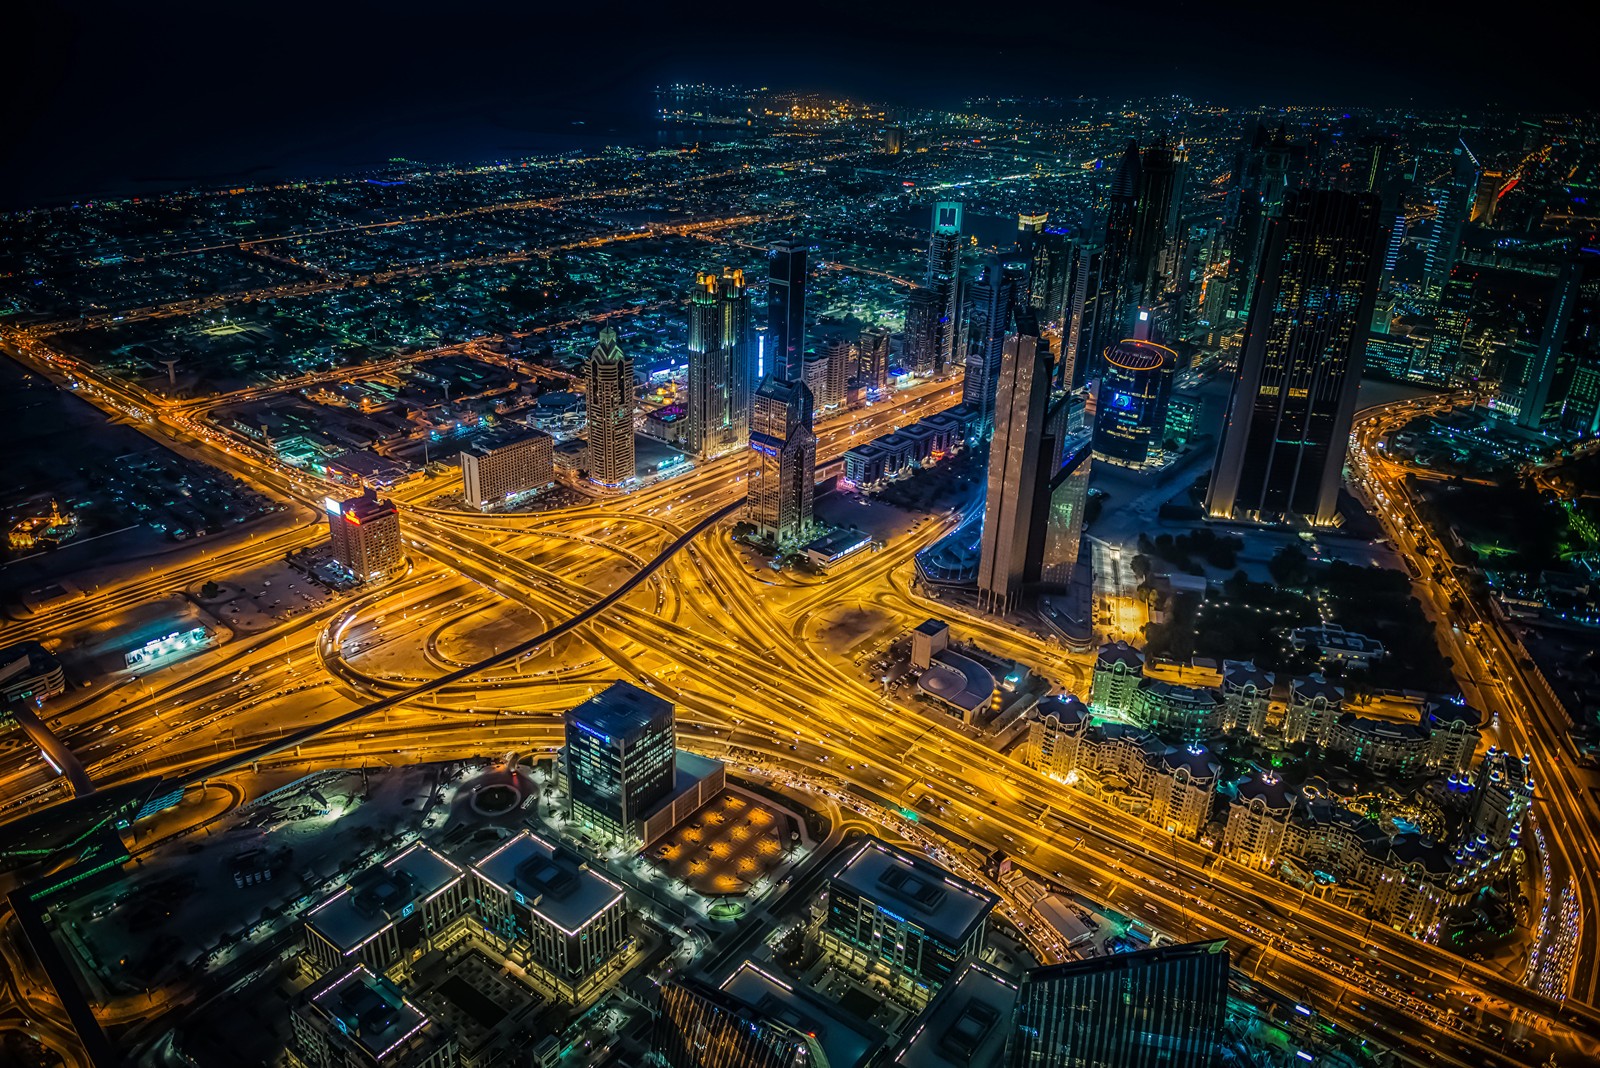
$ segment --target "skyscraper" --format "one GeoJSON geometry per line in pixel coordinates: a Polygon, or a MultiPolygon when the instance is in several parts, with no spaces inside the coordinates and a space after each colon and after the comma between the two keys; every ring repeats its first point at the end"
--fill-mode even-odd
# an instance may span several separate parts
{"type": "Polygon", "coordinates": [[[759,1016],[754,1009],[725,991],[691,978],[678,978],[661,986],[661,1009],[653,1034],[653,1048],[668,1068],[813,1068],[818,1064],[815,1040],[781,1020],[759,1016]]]}
{"type": "Polygon", "coordinates": [[[1434,192],[1434,212],[1425,249],[1425,284],[1430,294],[1437,292],[1447,279],[1460,251],[1463,233],[1471,211],[1478,184],[1478,163],[1464,143],[1458,142],[1450,156],[1450,174],[1434,192]]]}
{"type": "Polygon", "coordinates": [[[749,302],[743,271],[725,267],[719,275],[700,272],[688,299],[688,450],[697,456],[710,457],[745,445],[748,435],[749,374],[751,363],[749,348],[749,302]]]}
{"type": "Polygon", "coordinates": [[[1070,584],[1081,546],[1093,452],[1091,434],[1081,430],[1067,435],[1063,446],[1060,466],[1048,479],[1047,515],[1043,524],[1043,542],[1040,552],[1040,582],[1047,586],[1064,587],[1070,584]]]}
{"type": "Polygon", "coordinates": [[[1593,367],[1600,358],[1600,256],[1585,254],[1564,267],[1553,287],[1542,330],[1534,338],[1515,341],[1495,401],[1495,411],[1529,429],[1539,429],[1561,421],[1576,429],[1584,429],[1593,422],[1587,401],[1568,414],[1573,382],[1580,367],[1593,367]]]}
{"type": "Polygon", "coordinates": [[[616,331],[608,325],[600,331],[597,345],[592,351],[586,364],[586,394],[588,430],[587,451],[589,479],[602,487],[618,488],[635,478],[634,424],[635,390],[632,359],[624,354],[618,345],[616,331]]]}
{"type": "Polygon", "coordinates": [[[1011,1068],[1215,1068],[1226,1022],[1229,960],[1224,941],[1165,947],[1032,969],[1022,980],[1013,1019],[1014,1025],[1008,1059],[1011,1068]]]}
{"type": "Polygon", "coordinates": [[[1015,322],[1020,291],[1026,282],[1027,268],[1024,262],[995,255],[989,258],[980,277],[968,287],[968,324],[966,350],[966,375],[963,385],[963,403],[981,415],[984,429],[992,425],[996,404],[996,391],[1001,373],[1002,357],[1007,336],[1015,322]]]}
{"type": "Polygon", "coordinates": [[[1257,125],[1236,156],[1233,169],[1233,184],[1225,211],[1231,232],[1228,277],[1227,315],[1235,319],[1246,316],[1252,304],[1255,283],[1266,236],[1268,220],[1280,213],[1288,190],[1300,184],[1305,168],[1305,147],[1291,143],[1282,127],[1269,133],[1264,127],[1257,125]]]}
{"type": "Polygon", "coordinates": [[[890,337],[886,331],[872,327],[861,334],[856,345],[857,361],[857,373],[865,386],[870,390],[880,390],[887,387],[890,355],[890,337]]]}
{"type": "Polygon", "coordinates": [[[815,483],[816,438],[813,429],[813,396],[803,382],[787,382],[768,377],[753,398],[750,443],[757,459],[748,480],[747,515],[759,538],[781,546],[796,543],[811,529],[815,483]]]}
{"type": "MultiPolygon", "coordinates": [[[[1136,299],[1133,292],[1136,253],[1135,238],[1138,223],[1142,165],[1138,144],[1130,139],[1119,162],[1109,193],[1106,226],[1099,276],[1099,312],[1089,346],[1095,361],[1108,345],[1125,334],[1126,307],[1136,299]]],[[[1097,377],[1097,368],[1087,370],[1087,378],[1097,377]]]]}
{"type": "Polygon", "coordinates": [[[961,354],[959,335],[962,300],[961,284],[962,204],[958,202],[940,202],[935,205],[929,249],[927,287],[937,298],[934,304],[938,316],[934,328],[931,372],[937,375],[945,374],[961,354]]]}
{"type": "Polygon", "coordinates": [[[1374,194],[1298,189],[1287,196],[1282,214],[1271,221],[1228,411],[1208,491],[1207,512],[1211,517],[1277,522],[1297,517],[1316,526],[1333,523],[1380,264],[1381,200],[1374,194]]]}
{"type": "Polygon", "coordinates": [[[324,508],[328,514],[331,557],[360,581],[378,580],[397,574],[405,565],[398,513],[392,502],[380,501],[369,487],[361,496],[340,502],[328,497],[324,508]]]}
{"type": "Polygon", "coordinates": [[[923,287],[911,291],[906,298],[905,325],[903,336],[903,351],[906,369],[917,375],[933,374],[941,336],[941,318],[944,312],[941,294],[933,288],[923,287]]]}
{"type": "Polygon", "coordinates": [[[1162,140],[1145,150],[1140,161],[1137,201],[1131,247],[1130,291],[1124,303],[1134,300],[1153,304],[1160,298],[1162,290],[1171,282],[1174,271],[1172,247],[1176,237],[1181,199],[1181,188],[1186,156],[1181,146],[1175,151],[1162,140]]]}
{"type": "Polygon", "coordinates": [[[617,682],[566,713],[564,763],[567,778],[572,818],[614,836],[632,835],[642,815],[673,791],[675,771],[675,724],[673,703],[627,682],[617,682]]]}
{"type": "Polygon", "coordinates": [[[995,419],[995,435],[990,448],[978,581],[980,597],[989,609],[1002,611],[1015,605],[1026,584],[1038,578],[1039,559],[1029,559],[1029,542],[1042,515],[1036,515],[1045,414],[1050,392],[1050,366],[1035,337],[1013,336],[1004,341],[995,419]]]}
{"type": "Polygon", "coordinates": [[[768,375],[792,382],[802,381],[806,341],[807,248],[791,240],[775,245],[769,253],[769,274],[767,295],[768,323],[771,347],[767,355],[768,375]]]}
{"type": "Polygon", "coordinates": [[[1168,400],[1177,357],[1172,349],[1143,339],[1129,338],[1110,346],[1105,354],[1095,419],[1094,448],[1097,457],[1117,465],[1140,468],[1155,460],[1162,446],[1168,400]]]}
{"type": "Polygon", "coordinates": [[[1100,317],[1111,305],[1111,294],[1104,294],[1101,279],[1105,245],[1101,239],[1080,233],[1070,245],[1070,263],[1064,298],[1063,344],[1058,371],[1058,388],[1079,389],[1098,371],[1096,354],[1092,348],[1094,339],[1102,335],[1100,317]]]}

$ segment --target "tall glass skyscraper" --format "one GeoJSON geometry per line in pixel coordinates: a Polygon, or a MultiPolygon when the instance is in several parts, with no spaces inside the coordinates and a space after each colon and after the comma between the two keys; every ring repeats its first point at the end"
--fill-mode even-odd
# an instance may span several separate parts
{"type": "Polygon", "coordinates": [[[990,449],[978,579],[979,597],[991,610],[1007,610],[1015,604],[1028,583],[1038,579],[1039,559],[1029,553],[1037,525],[1044,522],[1039,493],[1045,420],[1051,385],[1051,370],[1048,357],[1035,337],[1015,336],[1004,340],[995,421],[995,433],[990,449]]]}
{"type": "Polygon", "coordinates": [[[675,775],[675,724],[673,703],[629,683],[619,681],[565,713],[565,762],[572,818],[613,836],[633,836],[641,816],[672,792],[675,775]]]}
{"type": "Polygon", "coordinates": [[[759,538],[778,545],[793,545],[811,530],[815,487],[816,437],[813,431],[813,396],[803,382],[788,382],[769,377],[755,393],[752,404],[750,446],[757,459],[748,476],[747,515],[759,538]]]}
{"type": "Polygon", "coordinates": [[[656,1021],[653,1037],[654,1052],[661,1057],[667,1068],[812,1068],[821,1062],[817,1041],[783,1020],[763,1017],[753,1008],[723,990],[691,978],[679,978],[660,987],[661,1012],[656,1021]]]}
{"type": "Polygon", "coordinates": [[[1382,213],[1378,195],[1327,190],[1297,190],[1287,195],[1282,214],[1271,220],[1228,412],[1210,482],[1206,510],[1211,517],[1267,522],[1298,520],[1317,526],[1333,524],[1381,261],[1382,213]]]}
{"type": "Polygon", "coordinates": [[[634,427],[635,388],[632,361],[619,347],[615,330],[609,326],[603,328],[586,364],[587,458],[590,481],[615,490],[635,477],[635,450],[634,427]]]}
{"type": "Polygon", "coordinates": [[[767,296],[770,345],[766,360],[768,376],[792,382],[801,382],[806,348],[806,314],[807,250],[805,246],[792,241],[778,243],[769,253],[769,272],[767,296]]]}
{"type": "Polygon", "coordinates": [[[933,348],[931,369],[934,374],[944,374],[961,354],[959,337],[962,300],[961,284],[962,204],[958,202],[940,202],[935,205],[928,257],[927,287],[937,296],[934,305],[938,317],[934,327],[933,348]]]}
{"type": "Polygon", "coordinates": [[[1026,284],[1028,267],[1025,260],[991,256],[985,265],[981,276],[968,287],[968,325],[966,349],[966,375],[963,385],[963,403],[981,415],[984,428],[991,426],[995,417],[996,395],[1007,336],[1016,321],[1019,299],[1026,284]]]}
{"type": "Polygon", "coordinates": [[[700,272],[688,299],[688,448],[695,456],[710,457],[745,445],[748,438],[749,373],[752,361],[749,351],[749,302],[743,271],[725,267],[719,275],[700,272]]]}
{"type": "Polygon", "coordinates": [[[1154,949],[1032,969],[1022,981],[1014,1014],[1014,1026],[1008,1059],[1010,1068],[1082,1068],[1086,1066],[1115,1066],[1119,1068],[1215,1068],[1224,1034],[1227,1009],[1229,958],[1223,940],[1154,949]]]}

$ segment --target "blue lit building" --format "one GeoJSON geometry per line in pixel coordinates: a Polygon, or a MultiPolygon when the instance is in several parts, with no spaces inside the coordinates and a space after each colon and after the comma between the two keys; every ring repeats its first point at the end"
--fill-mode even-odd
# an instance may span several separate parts
{"type": "Polygon", "coordinates": [[[1093,442],[1094,456],[1107,462],[1140,469],[1154,461],[1161,452],[1172,376],[1177,360],[1173,350],[1147,340],[1126,339],[1106,348],[1096,412],[1093,442]]]}
{"type": "Polygon", "coordinates": [[[626,682],[617,682],[565,714],[565,768],[572,818],[615,837],[632,836],[645,815],[673,792],[675,779],[675,727],[673,703],[626,682]]]}

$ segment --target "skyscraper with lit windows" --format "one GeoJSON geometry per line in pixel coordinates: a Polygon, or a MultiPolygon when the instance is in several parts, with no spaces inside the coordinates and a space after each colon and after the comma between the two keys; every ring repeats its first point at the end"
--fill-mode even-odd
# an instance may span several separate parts
{"type": "Polygon", "coordinates": [[[961,272],[962,226],[963,205],[958,202],[940,202],[935,205],[929,247],[926,286],[934,295],[933,308],[937,316],[933,326],[931,371],[936,374],[944,374],[962,354],[960,337],[962,297],[961,272]]]}
{"type": "Polygon", "coordinates": [[[614,328],[603,327],[586,364],[587,452],[589,480],[603,487],[616,490],[635,477],[634,423],[635,391],[632,359],[621,351],[614,328]]]}
{"type": "Polygon", "coordinates": [[[617,682],[566,713],[564,763],[572,818],[614,836],[632,835],[643,814],[673,791],[675,772],[675,724],[673,703],[627,682],[617,682]]]}
{"type": "Polygon", "coordinates": [[[1014,606],[1028,584],[1038,580],[1039,560],[1029,549],[1043,523],[1047,501],[1040,501],[1041,466],[1045,464],[1043,436],[1052,375],[1047,355],[1033,336],[1014,336],[1004,340],[995,417],[995,433],[990,449],[978,579],[979,596],[990,610],[1004,611],[1014,606]]]}
{"type": "Polygon", "coordinates": [[[1381,263],[1382,203],[1375,194],[1320,190],[1297,190],[1287,195],[1282,214],[1271,219],[1227,416],[1209,486],[1206,510],[1210,517],[1261,522],[1303,521],[1319,527],[1335,522],[1342,472],[1381,263]]]}
{"type": "Polygon", "coordinates": [[[774,246],[769,253],[769,271],[767,295],[769,343],[767,375],[791,382],[802,382],[806,343],[807,247],[793,241],[785,241],[774,246]]]}
{"type": "Polygon", "coordinates": [[[743,271],[725,267],[719,275],[706,272],[699,273],[688,299],[688,448],[695,456],[710,457],[745,445],[748,437],[749,371],[751,364],[749,349],[749,301],[743,271]]]}
{"type": "Polygon", "coordinates": [[[816,437],[813,428],[814,400],[804,382],[788,382],[769,377],[757,390],[752,403],[750,446],[756,457],[748,477],[747,514],[758,538],[778,546],[793,545],[811,531],[815,488],[816,437]]]}
{"type": "Polygon", "coordinates": [[[966,376],[963,383],[963,403],[981,415],[984,429],[991,427],[995,417],[996,397],[1006,339],[1016,321],[1019,300],[1027,279],[1027,265],[1023,260],[995,255],[989,258],[980,277],[968,287],[968,322],[966,352],[966,376]]]}

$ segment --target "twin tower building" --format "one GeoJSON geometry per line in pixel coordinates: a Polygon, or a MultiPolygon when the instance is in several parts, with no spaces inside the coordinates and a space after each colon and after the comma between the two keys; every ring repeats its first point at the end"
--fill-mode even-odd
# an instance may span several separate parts
{"type": "MultiPolygon", "coordinates": [[[[767,297],[767,330],[754,331],[745,272],[734,268],[699,273],[687,299],[688,359],[685,448],[702,460],[747,448],[756,454],[748,489],[748,515],[758,538],[776,544],[793,544],[812,528],[816,442],[813,426],[815,399],[806,381],[806,248],[785,242],[771,250],[767,297]]],[[[632,360],[618,349],[614,330],[605,328],[587,366],[589,439],[587,456],[590,481],[609,489],[620,489],[635,477],[633,422],[634,401],[632,360]]]]}

